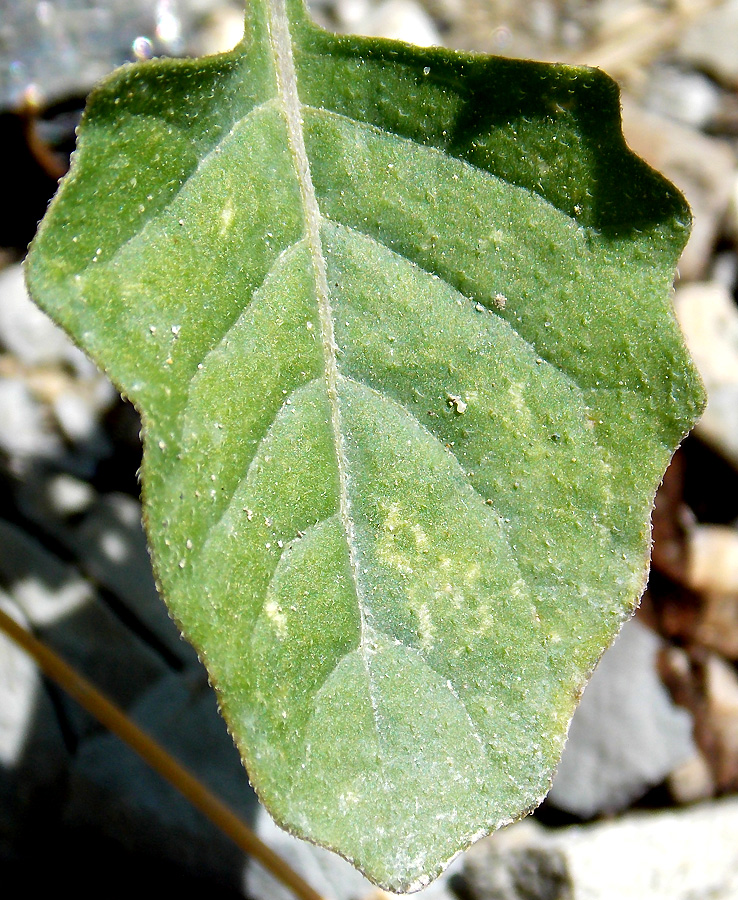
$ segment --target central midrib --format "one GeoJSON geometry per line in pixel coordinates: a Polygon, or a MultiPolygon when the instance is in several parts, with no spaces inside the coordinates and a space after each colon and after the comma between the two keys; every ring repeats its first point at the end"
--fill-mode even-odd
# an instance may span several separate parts
{"type": "Polygon", "coordinates": [[[334,322],[320,232],[322,218],[315,193],[303,135],[302,106],[299,98],[289,21],[284,0],[268,0],[270,41],[275,65],[279,98],[286,119],[289,142],[301,194],[306,235],[314,270],[323,353],[326,387],[331,413],[331,424],[336,456],[339,484],[339,512],[347,543],[350,563],[360,615],[360,651],[366,666],[371,696],[371,675],[368,664],[369,632],[359,576],[355,530],[348,491],[349,476],[338,388],[337,346],[334,331],[334,322]]]}

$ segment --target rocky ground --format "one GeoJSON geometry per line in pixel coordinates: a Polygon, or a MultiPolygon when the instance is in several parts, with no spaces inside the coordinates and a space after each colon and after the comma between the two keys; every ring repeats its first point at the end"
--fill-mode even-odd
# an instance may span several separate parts
{"type": "MultiPolygon", "coordinates": [[[[604,658],[581,702],[551,795],[534,816],[469,850],[425,896],[474,900],[738,899],[738,151],[738,1],[550,0],[314,0],[313,15],[331,28],[488,52],[599,65],[618,79],[624,91],[624,131],[631,146],[684,190],[695,214],[694,232],[680,265],[675,301],[677,313],[709,392],[709,410],[674,459],[656,503],[652,577],[640,611],[604,658]]],[[[92,20],[67,3],[17,3],[0,28],[0,149],[6,181],[23,186],[21,205],[4,202],[0,228],[0,604],[87,674],[230,803],[329,899],[376,898],[377,892],[341,860],[280,833],[255,801],[195,654],[181,640],[156,595],[141,527],[136,472],[140,457],[137,416],[105,379],[27,299],[19,262],[69,155],[82,97],[94,79],[130,54],[211,52],[232,43],[240,25],[241,6],[194,0],[156,4],[157,21],[149,21],[151,3],[99,4],[92,20]],[[41,119],[30,128],[30,108],[41,108],[41,119]]],[[[0,859],[7,884],[16,873],[26,889],[74,885],[80,898],[115,889],[207,890],[210,897],[280,898],[287,895],[129,752],[36,672],[24,654],[0,635],[0,859]]]]}

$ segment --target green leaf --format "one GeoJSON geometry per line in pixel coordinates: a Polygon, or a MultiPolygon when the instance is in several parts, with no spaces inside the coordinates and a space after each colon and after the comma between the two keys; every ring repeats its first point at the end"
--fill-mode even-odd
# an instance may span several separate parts
{"type": "Polygon", "coordinates": [[[157,577],[173,615],[204,660],[255,788],[277,820],[296,834],[337,850],[379,884],[395,890],[417,888],[436,876],[461,848],[534,807],[546,793],[583,682],[642,594],[647,570],[650,513],[655,491],[673,450],[694,421],[704,401],[669,305],[670,277],[688,231],[689,212],[679,194],[626,149],[620,132],[617,88],[599,71],[483,57],[325,33],[309,21],[299,0],[250,0],[244,42],[232,53],[195,61],[159,61],[121,69],[92,93],[73,165],[39,232],[27,265],[32,294],[108,372],[144,416],[146,520],[157,577]]]}

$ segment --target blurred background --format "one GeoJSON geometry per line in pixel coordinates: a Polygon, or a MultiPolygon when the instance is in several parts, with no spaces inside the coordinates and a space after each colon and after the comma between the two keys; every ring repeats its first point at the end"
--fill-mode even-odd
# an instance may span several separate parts
{"type": "MultiPolygon", "coordinates": [[[[624,130],[630,146],[683,190],[694,210],[694,231],[679,266],[675,310],[709,392],[708,412],[676,455],[656,500],[652,576],[639,612],[604,658],[582,700],[551,795],[533,816],[474,846],[423,896],[451,900],[622,900],[736,900],[738,894],[738,93],[738,0],[312,0],[311,11],[327,28],[491,53],[600,66],[622,87],[624,130]]],[[[20,261],[69,160],[85,96],[96,80],[121,63],[163,55],[200,55],[230,48],[242,35],[242,2],[215,0],[0,0],[0,173],[5,178],[0,209],[0,605],[91,678],[234,807],[328,899],[357,900],[382,895],[341,859],[282,834],[256,803],[194,652],[181,641],[155,591],[140,521],[137,474],[141,451],[137,415],[87,359],[28,301],[20,261]]],[[[131,753],[37,672],[31,660],[0,634],[0,863],[4,884],[39,890],[69,886],[82,898],[143,890],[276,900],[289,896],[131,753]]]]}

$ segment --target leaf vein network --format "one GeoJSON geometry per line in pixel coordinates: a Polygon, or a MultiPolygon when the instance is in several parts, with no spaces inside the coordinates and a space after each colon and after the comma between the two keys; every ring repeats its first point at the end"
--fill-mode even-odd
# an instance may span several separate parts
{"type": "Polygon", "coordinates": [[[246,484],[257,462],[263,446],[272,433],[281,412],[287,408],[294,410],[297,405],[294,400],[299,393],[313,385],[322,382],[324,378],[320,376],[301,383],[293,388],[287,395],[283,396],[281,405],[258,440],[254,443],[252,456],[243,462],[245,470],[242,476],[238,479],[229,495],[224,497],[224,505],[218,516],[208,528],[208,536],[201,546],[201,552],[204,552],[210,543],[215,531],[220,528],[227,516],[240,501],[238,497],[239,490],[246,484]]]}

